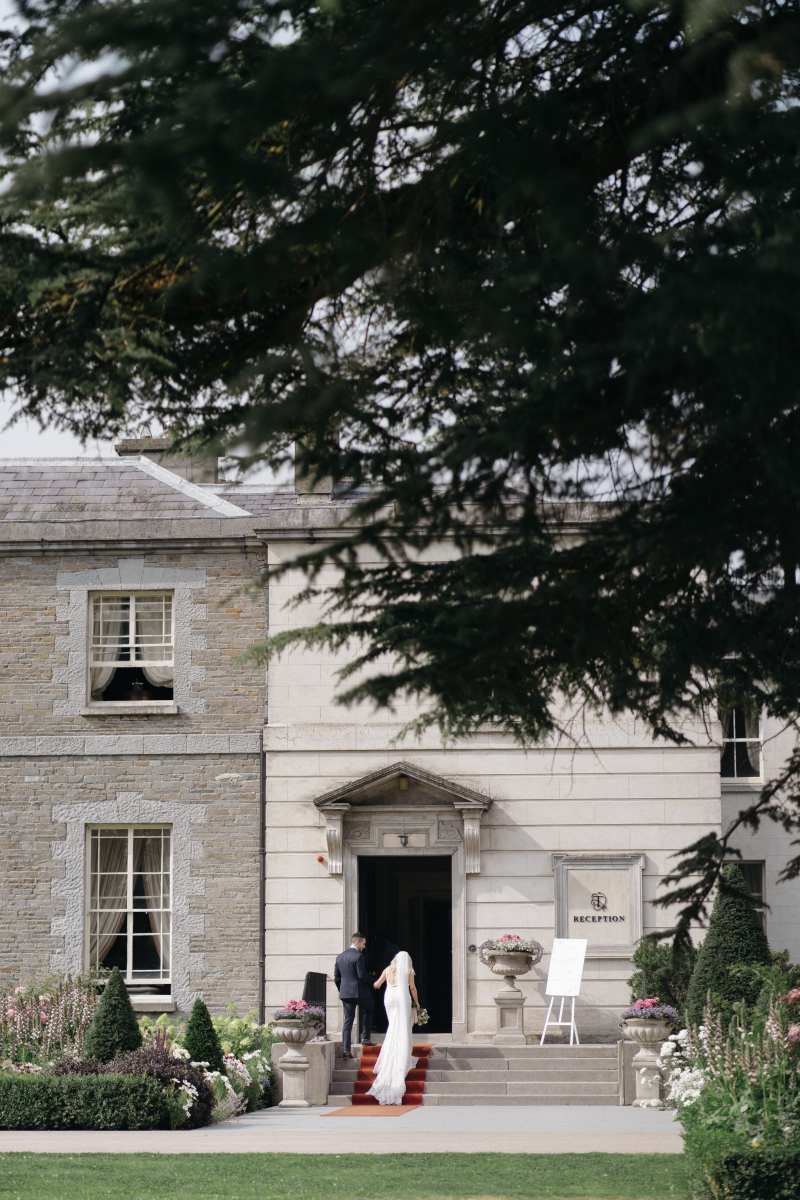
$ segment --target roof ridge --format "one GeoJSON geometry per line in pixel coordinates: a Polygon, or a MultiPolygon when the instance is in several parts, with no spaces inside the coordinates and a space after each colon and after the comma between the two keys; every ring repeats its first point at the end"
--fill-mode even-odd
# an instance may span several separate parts
{"type": "Polygon", "coordinates": [[[164,467],[155,463],[143,455],[127,459],[143,473],[160,481],[223,516],[238,517],[250,517],[250,513],[213,493],[205,491],[202,487],[189,481],[164,467]]]}

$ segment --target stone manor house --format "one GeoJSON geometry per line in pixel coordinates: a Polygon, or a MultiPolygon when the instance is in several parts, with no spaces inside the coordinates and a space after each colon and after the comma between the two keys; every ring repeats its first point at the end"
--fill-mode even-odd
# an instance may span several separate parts
{"type": "MultiPolygon", "coordinates": [[[[399,946],[411,950],[434,1034],[481,1038],[494,1030],[498,985],[476,952],[484,940],[508,931],[537,938],[548,952],[554,936],[586,936],[589,948],[577,1017],[583,1033],[612,1033],[627,995],[631,953],[641,934],[672,923],[652,902],[677,850],[726,822],[786,757],[792,740],[742,706],[710,730],[697,724],[690,747],[656,743],[631,719],[590,726],[581,742],[523,749],[492,727],[465,741],[446,745],[431,731],[420,740],[398,738],[411,711],[381,714],[334,704],[336,663],[328,652],[297,650],[264,668],[245,653],[264,633],[315,620],[313,607],[287,609],[300,577],[265,587],[264,565],[285,561],[348,520],[347,501],[301,485],[292,490],[219,483],[213,462],[174,458],[163,440],[121,442],[116,459],[4,460],[0,466],[0,775],[0,986],[56,974],[119,965],[140,1011],[185,1011],[198,992],[215,1008],[264,1011],[301,994],[306,971],[328,974],[329,1027],[337,1029],[340,1015],[332,979],[333,960],[357,926],[368,934],[371,968],[378,971],[399,946]]],[[[771,945],[800,958],[799,883],[776,884],[788,850],[784,833],[770,824],[739,839],[750,887],[770,904],[765,918],[771,945]]],[[[529,1033],[542,1028],[547,957],[522,980],[529,1033]]]]}

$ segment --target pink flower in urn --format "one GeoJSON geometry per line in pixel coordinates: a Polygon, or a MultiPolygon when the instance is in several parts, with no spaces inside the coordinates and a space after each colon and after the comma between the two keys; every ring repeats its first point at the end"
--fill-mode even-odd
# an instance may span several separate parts
{"type": "Polygon", "coordinates": [[[789,1026],[787,1033],[787,1041],[791,1044],[796,1045],[800,1044],[800,1024],[795,1023],[789,1026]]]}

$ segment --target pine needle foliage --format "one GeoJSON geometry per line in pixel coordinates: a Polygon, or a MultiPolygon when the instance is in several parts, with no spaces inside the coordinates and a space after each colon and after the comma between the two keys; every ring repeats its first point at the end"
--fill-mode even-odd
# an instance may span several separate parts
{"type": "Polygon", "coordinates": [[[223,1071],[223,1053],[219,1038],[213,1024],[208,1008],[201,997],[196,997],[192,1008],[183,1042],[185,1048],[189,1053],[191,1062],[208,1062],[209,1070],[216,1071],[223,1071]]]}
{"type": "Polygon", "coordinates": [[[107,981],[84,1042],[84,1056],[106,1063],[119,1054],[138,1049],[142,1043],[141,1032],[125,985],[118,968],[114,968],[107,981]]]}
{"type": "MultiPolygon", "coordinates": [[[[700,738],[722,685],[789,722],[800,712],[800,402],[798,396],[800,253],[800,15],[795,4],[655,0],[626,4],[540,0],[247,0],[37,0],[0,32],[0,387],[17,395],[21,413],[90,438],[158,426],[215,445],[248,443],[252,460],[283,464],[297,441],[300,468],[349,485],[347,533],[318,546],[302,563],[327,606],[324,624],[279,635],[261,649],[274,654],[297,641],[355,652],[341,695],[386,707],[411,699],[448,734],[468,734],[491,720],[526,742],[577,738],[596,712],[631,713],[653,734],[680,742],[700,738]]],[[[699,839],[676,868],[667,902],[682,905],[682,936],[705,911],[734,832],[699,839]]],[[[792,830],[800,817],[800,754],[737,822],[754,828],[765,815],[792,830]]]]}

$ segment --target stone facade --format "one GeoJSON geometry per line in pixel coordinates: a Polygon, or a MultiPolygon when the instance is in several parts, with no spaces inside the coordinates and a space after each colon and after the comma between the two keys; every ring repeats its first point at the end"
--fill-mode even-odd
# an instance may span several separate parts
{"type": "MultiPolygon", "coordinates": [[[[490,727],[466,741],[444,744],[433,731],[412,740],[402,729],[417,710],[402,706],[390,715],[336,704],[338,659],[324,650],[296,650],[270,664],[269,674],[244,653],[266,633],[318,621],[317,605],[292,606],[302,578],[288,573],[265,590],[262,568],[287,562],[348,515],[346,507],[321,495],[220,494],[220,488],[187,484],[163,467],[52,465],[49,477],[41,462],[0,480],[0,795],[0,986],[86,967],[87,830],[95,826],[166,825],[172,833],[173,935],[170,991],[162,1006],[182,1010],[201,992],[214,1009],[233,1001],[242,1012],[300,996],[307,971],[327,974],[360,918],[359,871],[367,859],[447,860],[450,884],[453,1037],[484,1038],[495,1029],[498,981],[478,959],[480,943],[507,931],[537,939],[546,948],[543,962],[521,980],[529,1033],[542,1027],[549,952],[554,934],[573,932],[569,902],[557,921],[555,881],[559,862],[635,863],[642,894],[624,915],[626,935],[666,928],[674,915],[653,905],[676,853],[707,831],[728,826],[756,785],[720,781],[719,726],[686,725],[690,745],[655,744],[632,719],[582,725],[575,738],[524,750],[490,727]],[[175,703],[169,710],[96,712],[86,702],[87,612],[93,591],[170,590],[175,611],[175,703]]],[[[770,943],[800,957],[796,915],[800,884],[776,885],[788,841],[780,827],[766,826],[756,835],[738,834],[736,843],[748,859],[764,861],[770,943]]],[[[587,959],[578,1017],[583,1032],[611,1035],[628,996],[629,956],[593,946],[587,959]]],[[[788,733],[765,741],[764,770],[774,772],[793,744],[788,733]]],[[[329,1024],[339,1027],[338,997],[328,982],[329,1024]]]]}

